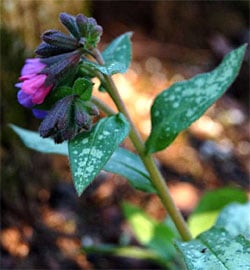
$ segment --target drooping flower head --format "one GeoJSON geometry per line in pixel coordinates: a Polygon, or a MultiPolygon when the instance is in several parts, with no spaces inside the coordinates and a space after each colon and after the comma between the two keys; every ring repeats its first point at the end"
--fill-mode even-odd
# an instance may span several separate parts
{"type": "Polygon", "coordinates": [[[78,97],[73,94],[70,87],[68,93],[58,94],[60,90],[60,86],[66,78],[69,84],[68,75],[75,80],[75,76],[77,72],[77,67],[80,61],[84,61],[83,55],[91,54],[91,50],[95,48],[100,39],[102,32],[102,27],[96,24],[95,19],[87,17],[79,13],[77,16],[72,16],[66,13],[61,13],[60,18],[61,22],[71,34],[67,35],[57,30],[48,30],[41,36],[42,42],[36,49],[37,58],[27,59],[22,69],[19,81],[16,85],[19,89],[17,96],[19,103],[25,107],[32,108],[34,115],[38,118],[45,118],[40,128],[40,134],[44,137],[52,136],[56,142],[60,142],[66,139],[70,139],[77,134],[81,128],[88,129],[91,125],[91,119],[88,112],[83,108],[87,103],[80,106],[81,102],[77,101],[78,97]],[[49,112],[43,110],[36,106],[45,104],[47,97],[52,95],[55,91],[57,98],[52,99],[55,104],[50,104],[49,112]],[[63,110],[60,104],[67,105],[68,111],[63,110]],[[71,111],[74,106],[75,116],[73,118],[71,111]],[[58,95],[60,98],[58,101],[58,95]]]}

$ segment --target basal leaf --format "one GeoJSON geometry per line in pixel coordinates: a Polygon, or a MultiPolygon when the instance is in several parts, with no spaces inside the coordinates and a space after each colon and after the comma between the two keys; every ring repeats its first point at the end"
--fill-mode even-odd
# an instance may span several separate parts
{"type": "Polygon", "coordinates": [[[216,222],[215,226],[225,228],[229,233],[229,234],[233,236],[242,235],[247,239],[250,240],[250,202],[249,202],[245,204],[233,203],[225,207],[220,214],[216,222]]]}
{"type": "Polygon", "coordinates": [[[202,269],[213,270],[235,270],[250,269],[250,242],[240,235],[236,236],[232,236],[226,230],[214,227],[213,228],[199,235],[196,239],[186,243],[182,242],[178,242],[175,244],[184,257],[185,262],[188,270],[198,270],[202,269]]]}
{"type": "Polygon", "coordinates": [[[232,83],[236,77],[239,71],[244,55],[246,49],[246,45],[244,45],[239,48],[231,52],[225,57],[220,65],[215,69],[213,71],[196,76],[192,79],[176,83],[156,97],[156,98],[151,109],[151,115],[152,127],[150,135],[146,142],[147,152],[151,153],[162,150],[168,146],[176,137],[179,133],[191,125],[195,121],[218,99],[222,96],[222,95],[232,83]]]}
{"type": "Polygon", "coordinates": [[[175,233],[171,228],[164,223],[157,222],[151,218],[146,214],[139,208],[127,203],[123,203],[123,210],[127,220],[129,223],[138,241],[143,245],[155,251],[160,256],[165,259],[170,259],[175,253],[175,249],[173,245],[173,240],[175,233]]]}
{"type": "Polygon", "coordinates": [[[84,253],[95,254],[107,255],[123,257],[142,260],[152,260],[163,265],[164,266],[166,265],[165,261],[156,253],[152,250],[150,250],[134,246],[120,246],[108,244],[99,244],[97,245],[91,245],[83,246],[82,250],[83,249],[84,253]]]}
{"type": "MultiPolygon", "coordinates": [[[[137,189],[142,191],[154,193],[156,192],[150,181],[150,177],[145,168],[139,157],[135,154],[125,149],[118,147],[103,168],[103,170],[120,175],[127,179],[133,187],[137,189]]],[[[60,144],[55,144],[53,140],[49,138],[44,139],[36,132],[31,131],[18,127],[14,125],[10,125],[11,127],[21,139],[25,145],[29,148],[33,150],[39,151],[44,153],[59,154],[68,156],[68,147],[67,142],[60,144]]]]}
{"type": "Polygon", "coordinates": [[[113,40],[103,52],[102,55],[105,62],[105,65],[101,66],[92,62],[85,62],[84,65],[91,67],[107,75],[112,75],[118,73],[125,73],[127,70],[130,64],[131,58],[131,41],[130,39],[132,34],[133,33],[129,32],[120,36],[113,40]]]}
{"type": "Polygon", "coordinates": [[[68,155],[68,147],[67,142],[64,142],[60,144],[55,144],[55,143],[52,139],[48,138],[44,138],[40,137],[39,133],[24,129],[12,124],[10,124],[10,126],[21,139],[25,145],[27,147],[34,150],[44,153],[51,153],[64,155],[68,155]]]}
{"type": "Polygon", "coordinates": [[[79,196],[80,196],[86,187],[93,181],[95,177],[100,171],[108,161],[113,153],[117,148],[120,143],[125,139],[129,132],[129,125],[125,117],[121,114],[116,114],[118,115],[108,117],[103,119],[98,122],[90,132],[83,132],[79,134],[73,139],[69,141],[69,155],[70,165],[76,190],[79,196]]]}
{"type": "Polygon", "coordinates": [[[217,189],[215,190],[206,192],[202,197],[199,203],[192,213],[188,219],[188,224],[191,232],[194,237],[212,227],[215,223],[217,218],[219,215],[221,210],[227,205],[233,202],[245,203],[247,200],[247,195],[244,191],[237,188],[226,187],[226,188],[217,189]]]}

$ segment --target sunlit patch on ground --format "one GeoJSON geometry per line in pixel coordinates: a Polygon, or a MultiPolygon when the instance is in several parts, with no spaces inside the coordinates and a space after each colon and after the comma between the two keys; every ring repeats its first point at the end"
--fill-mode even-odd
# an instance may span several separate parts
{"type": "MultiPolygon", "coordinates": [[[[1,245],[13,256],[23,258],[29,255],[29,246],[27,242],[24,238],[20,231],[16,228],[14,227],[10,227],[12,228],[8,228],[1,231],[1,245]]],[[[32,234],[32,228],[28,227],[25,227],[21,229],[24,231],[24,235],[28,237],[32,234]]]]}

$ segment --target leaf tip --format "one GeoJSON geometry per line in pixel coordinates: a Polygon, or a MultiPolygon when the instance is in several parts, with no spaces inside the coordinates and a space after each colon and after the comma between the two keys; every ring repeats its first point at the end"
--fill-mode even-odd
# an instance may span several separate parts
{"type": "Polygon", "coordinates": [[[132,31],[130,31],[126,33],[130,39],[133,35],[135,33],[132,31]]]}
{"type": "Polygon", "coordinates": [[[242,55],[243,58],[244,56],[248,45],[249,44],[245,43],[243,44],[239,47],[235,50],[241,51],[240,52],[242,55]]]}
{"type": "Polygon", "coordinates": [[[80,197],[83,193],[84,189],[80,188],[75,185],[76,192],[78,197],[80,197]]]}
{"type": "Polygon", "coordinates": [[[8,123],[7,126],[13,130],[15,130],[16,126],[14,124],[10,123],[8,123]]]}

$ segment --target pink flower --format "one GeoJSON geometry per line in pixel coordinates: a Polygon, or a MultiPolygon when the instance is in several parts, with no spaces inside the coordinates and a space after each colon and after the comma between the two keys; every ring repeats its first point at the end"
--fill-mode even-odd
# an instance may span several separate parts
{"type": "Polygon", "coordinates": [[[21,77],[19,77],[20,82],[15,85],[20,88],[18,95],[18,100],[20,104],[26,107],[31,107],[37,104],[41,104],[50,91],[53,87],[53,85],[46,86],[45,82],[47,78],[47,74],[42,74],[41,72],[46,66],[46,64],[42,63],[38,57],[33,59],[27,59],[25,64],[22,69],[21,73],[21,77]]]}

